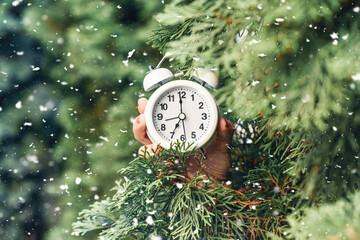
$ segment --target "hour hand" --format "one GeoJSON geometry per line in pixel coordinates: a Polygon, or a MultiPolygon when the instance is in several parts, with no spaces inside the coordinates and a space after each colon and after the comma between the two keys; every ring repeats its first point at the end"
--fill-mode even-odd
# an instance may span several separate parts
{"type": "Polygon", "coordinates": [[[179,126],[179,124],[181,120],[179,118],[179,120],[176,124],[174,130],[171,132],[169,133],[173,134],[171,136],[171,138],[172,140],[175,133],[175,131],[179,126]]]}

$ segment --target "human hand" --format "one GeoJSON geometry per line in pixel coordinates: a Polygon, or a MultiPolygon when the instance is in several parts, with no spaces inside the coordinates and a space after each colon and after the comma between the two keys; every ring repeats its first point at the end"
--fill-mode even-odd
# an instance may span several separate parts
{"type": "MultiPolygon", "coordinates": [[[[202,161],[203,167],[200,173],[205,175],[205,172],[214,180],[220,183],[224,183],[232,178],[230,171],[231,166],[230,147],[234,131],[234,126],[232,122],[224,119],[223,117],[218,120],[217,135],[214,140],[205,150],[207,159],[202,161]]],[[[143,115],[147,101],[144,97],[138,100],[138,110],[140,114],[135,120],[133,124],[133,131],[135,139],[144,145],[139,149],[139,154],[142,154],[147,148],[147,151],[155,151],[158,147],[158,145],[153,143],[146,134],[146,127],[145,116],[143,115]]],[[[195,156],[190,156],[186,163],[187,176],[191,178],[197,173],[200,167],[198,162],[195,158],[195,156]]],[[[196,156],[201,158],[201,155],[196,156]]]]}

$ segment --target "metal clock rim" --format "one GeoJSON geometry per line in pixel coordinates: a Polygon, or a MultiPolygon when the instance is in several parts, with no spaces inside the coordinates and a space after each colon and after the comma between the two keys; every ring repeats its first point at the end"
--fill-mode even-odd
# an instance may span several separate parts
{"type": "Polygon", "coordinates": [[[152,94],[147,103],[144,114],[147,127],[147,132],[148,136],[153,143],[158,143],[162,147],[168,149],[170,148],[170,143],[164,140],[159,134],[156,130],[153,122],[153,118],[152,113],[156,102],[161,95],[165,92],[175,87],[182,87],[180,86],[190,87],[198,91],[198,92],[207,99],[210,105],[210,110],[214,117],[212,122],[210,124],[210,128],[205,136],[200,141],[196,143],[198,145],[193,145],[189,150],[197,149],[201,147],[206,147],[213,139],[216,132],[219,115],[218,107],[214,98],[208,90],[204,87],[197,83],[193,82],[189,80],[176,80],[165,84],[160,87],[152,94]]]}

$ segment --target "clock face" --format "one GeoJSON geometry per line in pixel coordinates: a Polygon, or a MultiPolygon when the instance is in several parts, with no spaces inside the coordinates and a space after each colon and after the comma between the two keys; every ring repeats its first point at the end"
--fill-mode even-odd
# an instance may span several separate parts
{"type": "Polygon", "coordinates": [[[213,126],[215,119],[217,125],[217,108],[214,104],[214,100],[203,94],[206,90],[199,91],[199,88],[195,88],[190,86],[176,86],[167,89],[155,100],[152,113],[152,119],[155,130],[165,142],[177,142],[178,139],[181,142],[186,142],[186,147],[188,143],[192,143],[196,144],[209,137],[209,131],[215,131],[213,126]],[[216,109],[216,115],[214,111],[214,106],[216,109]]]}

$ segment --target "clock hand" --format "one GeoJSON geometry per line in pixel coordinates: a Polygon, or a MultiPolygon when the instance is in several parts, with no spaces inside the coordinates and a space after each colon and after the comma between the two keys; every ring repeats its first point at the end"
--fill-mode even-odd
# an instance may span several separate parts
{"type": "Polygon", "coordinates": [[[174,119],[178,119],[180,117],[172,117],[174,118],[165,119],[165,121],[174,120],[174,119]]]}
{"type": "Polygon", "coordinates": [[[175,133],[175,131],[179,126],[179,122],[182,120],[178,119],[180,120],[176,123],[174,130],[171,132],[169,133],[173,133],[172,134],[171,138],[172,140],[175,133]]]}
{"type": "Polygon", "coordinates": [[[182,120],[182,124],[184,132],[185,140],[186,141],[187,137],[186,139],[186,134],[185,127],[184,120],[182,120]]]}
{"type": "Polygon", "coordinates": [[[181,92],[178,92],[179,96],[180,109],[180,113],[183,113],[182,109],[182,105],[183,101],[182,102],[181,92]]]}

